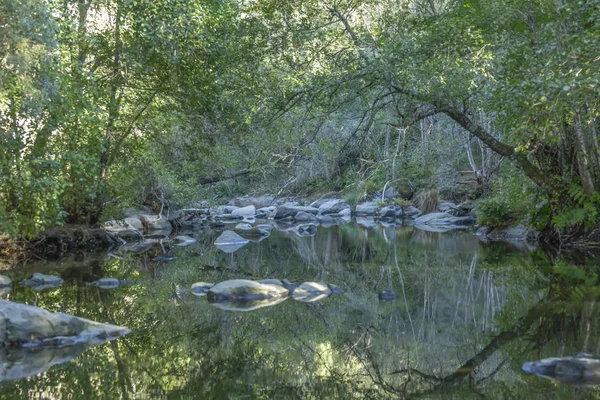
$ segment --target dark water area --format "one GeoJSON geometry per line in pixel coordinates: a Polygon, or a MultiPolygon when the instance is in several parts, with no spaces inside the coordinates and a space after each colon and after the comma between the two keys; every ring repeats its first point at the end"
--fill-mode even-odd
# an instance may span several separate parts
{"type": "Polygon", "coordinates": [[[543,250],[521,243],[484,243],[468,229],[441,233],[421,231],[412,227],[366,228],[354,223],[343,226],[320,227],[314,236],[300,236],[292,231],[273,230],[269,237],[259,242],[252,242],[229,254],[212,245],[222,231],[212,229],[196,236],[199,242],[179,247],[166,240],[125,246],[106,254],[81,254],[55,261],[38,261],[3,272],[17,282],[37,272],[58,274],[65,279],[64,285],[39,291],[17,284],[1,298],[130,328],[132,333],[115,341],[90,348],[66,347],[49,351],[2,351],[0,399],[43,398],[91,399],[96,398],[204,398],[219,399],[434,398],[579,399],[600,398],[599,388],[576,388],[524,373],[520,367],[527,361],[582,352],[600,354],[597,269],[592,262],[582,266],[549,259],[543,250]],[[290,298],[278,304],[246,312],[221,310],[189,290],[194,281],[217,282],[237,278],[253,279],[278,278],[294,282],[321,281],[339,286],[345,293],[313,303],[302,303],[290,298]],[[109,290],[85,284],[104,277],[146,282],[109,290]],[[377,297],[381,290],[394,290],[397,299],[384,302],[377,297]],[[32,373],[30,377],[12,380],[11,367],[32,373]]]}

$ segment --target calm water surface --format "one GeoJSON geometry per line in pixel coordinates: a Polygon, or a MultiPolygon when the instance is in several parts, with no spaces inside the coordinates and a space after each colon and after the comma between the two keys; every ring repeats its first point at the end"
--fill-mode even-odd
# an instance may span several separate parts
{"type": "Polygon", "coordinates": [[[105,398],[210,398],[214,399],[293,398],[321,399],[330,398],[472,398],[567,399],[600,397],[599,389],[576,389],[521,372],[522,362],[583,351],[599,353],[600,340],[594,266],[572,266],[564,262],[551,263],[542,251],[522,244],[482,243],[471,231],[425,232],[409,227],[368,229],[354,223],[341,227],[319,228],[315,236],[301,237],[292,232],[273,230],[270,237],[227,254],[212,244],[221,231],[208,231],[197,235],[198,242],[181,248],[166,242],[123,247],[109,254],[84,254],[57,261],[31,263],[7,272],[16,282],[36,272],[60,274],[66,281],[61,287],[39,291],[17,285],[3,298],[128,327],[133,333],[113,342],[91,348],[65,348],[51,351],[1,354],[15,368],[35,374],[25,379],[7,380],[14,372],[0,369],[0,398],[63,398],[82,399],[105,398]],[[322,281],[344,288],[344,294],[313,303],[302,303],[289,299],[277,305],[246,312],[220,310],[189,291],[192,282],[217,282],[235,278],[286,278],[293,282],[322,281]],[[147,282],[110,290],[84,285],[105,276],[147,282]],[[378,292],[392,288],[399,297],[393,301],[379,301],[378,292]],[[170,262],[159,262],[154,258],[164,253],[176,257],[170,262]]]}

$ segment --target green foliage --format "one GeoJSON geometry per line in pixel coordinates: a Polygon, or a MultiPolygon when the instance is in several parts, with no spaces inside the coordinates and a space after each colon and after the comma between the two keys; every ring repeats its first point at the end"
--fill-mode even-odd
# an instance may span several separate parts
{"type": "MultiPolygon", "coordinates": [[[[410,206],[413,204],[412,201],[404,199],[405,198],[398,197],[393,200],[393,203],[401,207],[405,207],[410,206]]],[[[439,199],[438,200],[439,202],[439,199]]]]}
{"type": "Polygon", "coordinates": [[[481,225],[489,226],[495,228],[506,226],[507,224],[511,222],[511,208],[509,204],[498,198],[491,198],[481,202],[478,207],[477,215],[478,223],[481,225]]]}
{"type": "Polygon", "coordinates": [[[568,191],[569,201],[567,205],[563,207],[563,211],[553,217],[552,222],[557,229],[562,230],[576,226],[582,226],[588,230],[596,226],[598,222],[598,212],[600,208],[600,193],[594,192],[591,196],[586,195],[582,187],[576,184],[572,184],[568,191]]]}

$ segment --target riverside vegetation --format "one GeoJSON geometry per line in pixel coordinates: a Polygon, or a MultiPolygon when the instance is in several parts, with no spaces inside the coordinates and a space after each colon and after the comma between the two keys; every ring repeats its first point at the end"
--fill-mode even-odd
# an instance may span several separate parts
{"type": "Polygon", "coordinates": [[[58,2],[37,0],[1,1],[0,50],[0,229],[15,238],[34,238],[49,227],[66,224],[92,224],[119,215],[127,206],[175,201],[186,207],[201,199],[213,201],[252,191],[284,194],[338,192],[352,204],[383,190],[389,181],[408,201],[445,199],[449,200],[484,199],[479,206],[479,222],[496,227],[520,221],[541,231],[540,240],[562,244],[594,244],[598,225],[600,154],[597,133],[600,38],[598,1],[547,0],[532,2],[510,0],[296,1],[224,2],[119,0],[58,2]]]}

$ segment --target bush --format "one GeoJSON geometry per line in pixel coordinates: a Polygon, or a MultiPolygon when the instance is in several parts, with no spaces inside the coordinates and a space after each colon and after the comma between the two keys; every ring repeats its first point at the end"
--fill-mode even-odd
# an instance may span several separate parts
{"type": "Polygon", "coordinates": [[[436,211],[439,205],[439,194],[437,189],[432,189],[428,190],[423,190],[419,191],[415,197],[414,204],[420,211],[424,213],[428,213],[436,211]]]}
{"type": "Polygon", "coordinates": [[[480,203],[478,210],[478,223],[481,225],[489,226],[493,228],[497,228],[505,226],[511,221],[511,209],[509,204],[497,198],[490,198],[480,203]]]}

